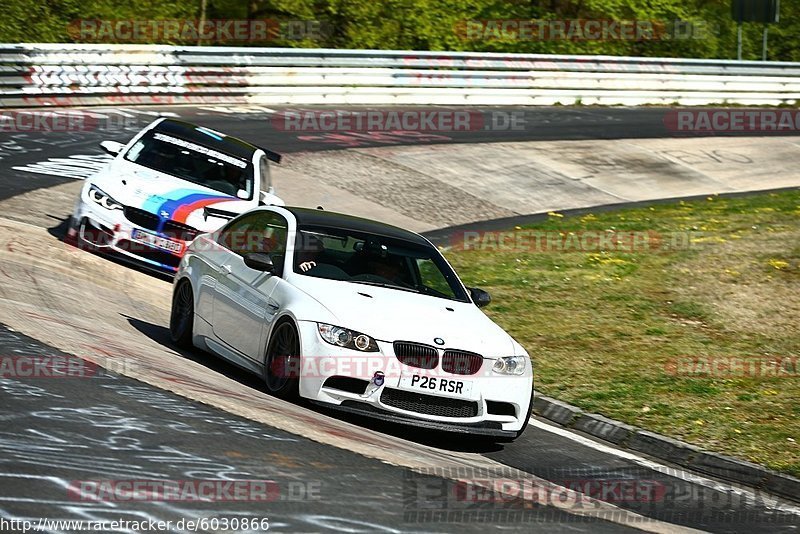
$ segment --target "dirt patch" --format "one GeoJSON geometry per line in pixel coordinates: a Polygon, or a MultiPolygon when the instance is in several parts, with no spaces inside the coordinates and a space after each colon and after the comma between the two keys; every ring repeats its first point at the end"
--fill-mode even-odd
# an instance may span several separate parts
{"type": "Polygon", "coordinates": [[[702,301],[712,307],[723,328],[733,331],[749,332],[772,336],[786,336],[797,332],[800,322],[800,258],[797,251],[800,246],[800,231],[776,232],[765,231],[745,238],[732,239],[718,245],[681,266],[681,272],[686,274],[690,284],[677,289],[687,298],[702,301]]]}

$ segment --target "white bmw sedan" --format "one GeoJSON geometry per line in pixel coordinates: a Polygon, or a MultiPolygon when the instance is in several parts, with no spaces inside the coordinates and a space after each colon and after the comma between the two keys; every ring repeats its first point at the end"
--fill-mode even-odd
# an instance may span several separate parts
{"type": "Polygon", "coordinates": [[[378,222],[321,210],[268,206],[239,215],[215,233],[199,235],[187,249],[175,276],[170,325],[171,339],[181,347],[200,347],[263,377],[271,394],[285,398],[299,395],[330,407],[415,426],[496,437],[505,441],[517,438],[527,426],[533,397],[533,369],[527,352],[478,308],[491,301],[486,291],[465,287],[446,260],[430,242],[418,234],[378,222]]]}

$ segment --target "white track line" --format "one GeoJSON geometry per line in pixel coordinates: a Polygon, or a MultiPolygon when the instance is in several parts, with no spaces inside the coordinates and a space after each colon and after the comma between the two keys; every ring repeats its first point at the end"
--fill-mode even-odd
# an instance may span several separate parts
{"type": "Polygon", "coordinates": [[[603,453],[611,455],[627,460],[654,471],[717,491],[725,493],[731,492],[738,496],[743,496],[754,502],[759,502],[769,509],[789,513],[800,516],[800,507],[780,501],[764,492],[755,491],[744,486],[721,482],[675,467],[671,467],[618,448],[591,439],[564,428],[531,417],[529,424],[546,431],[571,440],[575,442],[603,453]]]}

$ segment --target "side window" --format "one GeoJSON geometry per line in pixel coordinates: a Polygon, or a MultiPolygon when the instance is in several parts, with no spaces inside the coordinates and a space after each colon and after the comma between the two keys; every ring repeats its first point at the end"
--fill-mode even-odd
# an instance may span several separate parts
{"type": "Polygon", "coordinates": [[[265,211],[259,211],[243,217],[231,223],[219,234],[218,243],[233,252],[241,256],[253,252],[264,252],[274,256],[284,256],[288,234],[288,225],[286,219],[277,213],[265,211]]]}
{"type": "Polygon", "coordinates": [[[421,284],[439,294],[450,298],[454,297],[453,291],[446,279],[438,267],[429,259],[417,259],[416,262],[421,284]]]}
{"type": "Polygon", "coordinates": [[[261,155],[259,166],[260,172],[260,191],[265,193],[269,193],[272,185],[271,182],[271,178],[269,161],[265,155],[261,155]]]}

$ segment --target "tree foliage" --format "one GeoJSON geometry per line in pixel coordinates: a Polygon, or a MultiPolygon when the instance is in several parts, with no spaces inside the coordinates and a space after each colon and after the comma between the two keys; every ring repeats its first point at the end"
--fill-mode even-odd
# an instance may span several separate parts
{"type": "MultiPolygon", "coordinates": [[[[736,53],[736,26],[730,15],[730,0],[348,0],[206,0],[206,19],[267,19],[278,21],[320,21],[323,31],[301,35],[274,34],[265,42],[211,42],[203,44],[225,44],[315,47],[475,51],[514,53],[598,54],[671,57],[734,58],[736,53]],[[658,38],[620,39],[541,38],[500,31],[464,31],[468,22],[473,29],[502,20],[522,21],[541,20],[557,21],[584,20],[653,22],[658,38]]],[[[81,42],[73,29],[78,20],[195,20],[201,17],[201,0],[141,0],[135,3],[122,0],[1,0],[0,5],[0,42],[81,42]]],[[[800,1],[784,0],[781,7],[781,22],[769,27],[770,60],[800,61],[800,1]]],[[[760,59],[762,26],[744,24],[744,59],[760,59]]],[[[151,39],[137,42],[177,43],[162,39],[151,39]]],[[[127,42],[107,38],[105,42],[127,42]]]]}

